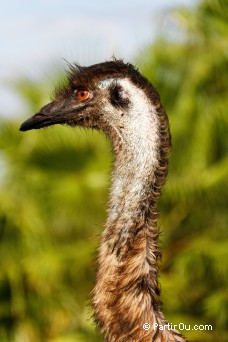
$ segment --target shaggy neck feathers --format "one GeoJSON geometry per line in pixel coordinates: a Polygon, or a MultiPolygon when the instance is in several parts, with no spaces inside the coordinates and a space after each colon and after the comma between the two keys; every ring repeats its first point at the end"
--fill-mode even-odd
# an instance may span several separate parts
{"type": "Polygon", "coordinates": [[[148,98],[143,90],[138,88],[127,79],[119,81],[130,99],[130,117],[128,112],[123,113],[124,118],[121,127],[113,120],[108,133],[112,141],[115,156],[111,190],[106,228],[103,233],[99,250],[97,279],[95,288],[93,292],[93,303],[95,318],[103,333],[107,342],[144,341],[185,341],[178,332],[166,331],[162,332],[154,328],[155,323],[162,325],[166,324],[160,309],[158,277],[158,264],[160,257],[160,252],[158,248],[157,203],[167,170],[167,161],[170,145],[170,138],[167,117],[158,99],[155,104],[148,98]],[[144,323],[149,323],[151,328],[147,330],[143,330],[144,323]]]}

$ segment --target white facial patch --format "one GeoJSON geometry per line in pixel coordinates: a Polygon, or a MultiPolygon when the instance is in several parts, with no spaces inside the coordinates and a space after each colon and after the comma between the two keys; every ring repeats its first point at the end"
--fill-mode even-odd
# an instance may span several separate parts
{"type": "Polygon", "coordinates": [[[119,80],[115,78],[109,78],[107,79],[102,80],[98,83],[98,87],[102,89],[104,89],[108,87],[109,85],[115,81],[119,80]]]}
{"type": "MultiPolygon", "coordinates": [[[[124,132],[125,136],[128,146],[132,148],[139,158],[146,159],[146,156],[148,156],[148,160],[153,164],[157,153],[156,149],[157,141],[159,140],[158,131],[158,120],[156,112],[156,109],[151,102],[142,89],[133,84],[129,79],[125,78],[126,79],[120,79],[118,83],[119,83],[123,90],[123,94],[130,100],[131,105],[128,111],[128,116],[126,116],[126,121],[124,124],[125,128],[124,132]]],[[[143,159],[142,162],[143,165],[143,159]]]]}

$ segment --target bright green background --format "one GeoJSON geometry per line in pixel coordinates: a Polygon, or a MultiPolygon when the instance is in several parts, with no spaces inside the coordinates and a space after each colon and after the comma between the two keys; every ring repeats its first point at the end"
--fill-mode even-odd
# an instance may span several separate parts
{"type": "MultiPolygon", "coordinates": [[[[160,276],[165,317],[173,324],[212,324],[213,331],[186,331],[187,338],[197,341],[228,341],[228,292],[227,285],[228,263],[227,220],[228,186],[227,182],[228,160],[227,152],[228,94],[228,5],[226,0],[215,1],[203,0],[194,10],[179,9],[169,15],[174,19],[165,25],[155,43],[137,56],[136,61],[142,73],[148,77],[157,88],[169,116],[173,142],[168,178],[160,203],[161,248],[164,253],[160,276]]],[[[101,340],[92,323],[87,299],[94,283],[96,249],[105,221],[105,210],[111,165],[110,144],[101,133],[56,126],[52,129],[22,133],[18,131],[19,122],[1,119],[0,134],[0,342],[35,342],[85,342],[101,340]]],[[[32,114],[50,100],[42,84],[30,83],[24,80],[15,82],[18,92],[28,105],[28,111],[32,114]]]]}

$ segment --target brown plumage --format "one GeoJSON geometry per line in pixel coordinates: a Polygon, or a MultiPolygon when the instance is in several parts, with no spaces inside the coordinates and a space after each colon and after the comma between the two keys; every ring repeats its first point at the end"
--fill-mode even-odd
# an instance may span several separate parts
{"type": "Polygon", "coordinates": [[[168,119],[157,92],[147,79],[142,76],[131,64],[125,64],[121,61],[115,60],[87,67],[82,67],[75,65],[70,66],[68,76],[68,84],[56,91],[53,101],[44,107],[39,112],[22,124],[20,130],[37,129],[59,123],[77,126],[96,128],[105,132],[112,142],[114,154],[114,164],[106,228],[102,234],[98,258],[98,269],[95,288],[92,293],[92,302],[95,320],[104,335],[105,341],[112,342],[143,341],[147,342],[177,341],[182,342],[187,340],[177,331],[169,329],[163,316],[159,299],[158,264],[161,255],[158,246],[159,231],[157,225],[158,212],[157,203],[167,172],[169,150],[171,146],[168,119]],[[145,322],[151,325],[147,331],[143,327],[145,322]]]}

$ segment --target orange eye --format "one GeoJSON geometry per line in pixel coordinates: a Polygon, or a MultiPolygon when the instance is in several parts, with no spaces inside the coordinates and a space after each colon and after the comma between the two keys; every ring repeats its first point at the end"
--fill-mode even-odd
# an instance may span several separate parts
{"type": "Polygon", "coordinates": [[[80,90],[78,91],[77,92],[77,96],[78,100],[83,101],[87,100],[89,96],[89,92],[85,90],[80,90]]]}

